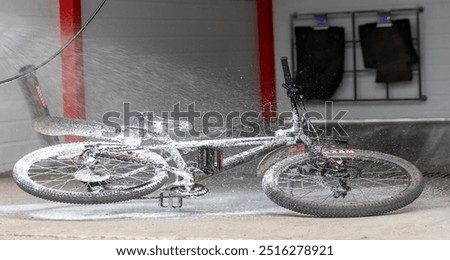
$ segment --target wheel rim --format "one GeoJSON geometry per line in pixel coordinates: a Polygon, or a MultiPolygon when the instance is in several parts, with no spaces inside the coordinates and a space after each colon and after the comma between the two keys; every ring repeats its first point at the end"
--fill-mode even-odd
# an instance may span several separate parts
{"type": "Polygon", "coordinates": [[[133,161],[128,161],[104,158],[100,158],[95,162],[88,163],[78,155],[82,152],[81,146],[69,152],[66,150],[59,151],[51,154],[45,158],[37,158],[30,166],[27,172],[27,176],[30,180],[44,189],[60,192],[67,192],[81,194],[103,193],[116,192],[122,190],[129,190],[141,187],[153,182],[155,178],[161,172],[150,169],[148,165],[138,164],[133,161]]]}

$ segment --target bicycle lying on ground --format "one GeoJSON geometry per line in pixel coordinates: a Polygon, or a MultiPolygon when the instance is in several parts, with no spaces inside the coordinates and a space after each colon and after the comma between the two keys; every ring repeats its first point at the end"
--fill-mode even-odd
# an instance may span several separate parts
{"type": "MultiPolygon", "coordinates": [[[[113,128],[97,122],[50,117],[39,117],[34,122],[34,129],[41,133],[49,136],[68,135],[77,135],[106,141],[77,142],[50,146],[32,152],[18,161],[13,169],[13,176],[19,187],[31,194],[41,198],[65,203],[92,204],[110,203],[141,198],[157,198],[163,207],[181,207],[183,198],[202,197],[209,190],[198,181],[265,155],[258,165],[258,175],[262,177],[262,186],[265,193],[273,202],[292,211],[322,217],[353,217],[379,215],[404,207],[414,201],[423,192],[424,182],[421,173],[414,165],[403,159],[379,152],[344,148],[338,149],[322,146],[320,136],[309,118],[302,99],[302,88],[293,82],[286,59],[282,57],[282,63],[285,79],[284,87],[290,99],[293,112],[292,127],[275,131],[275,136],[179,141],[173,140],[160,126],[147,129],[129,127],[113,128]],[[225,159],[222,148],[253,146],[225,159]],[[197,149],[197,162],[185,161],[182,152],[197,149]],[[154,196],[148,195],[158,190],[161,194],[154,196]]],[[[190,127],[184,123],[156,119],[152,125],[168,124],[172,127],[190,127]]]]}

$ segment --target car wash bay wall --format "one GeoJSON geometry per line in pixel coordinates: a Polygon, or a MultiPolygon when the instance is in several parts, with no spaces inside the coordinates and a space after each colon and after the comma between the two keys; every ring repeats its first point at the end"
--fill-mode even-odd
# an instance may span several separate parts
{"type": "MultiPolygon", "coordinates": [[[[257,39],[255,1],[202,1],[198,0],[142,1],[110,0],[84,34],[84,65],[87,118],[100,120],[105,112],[113,110],[122,111],[123,102],[131,102],[131,109],[154,111],[169,110],[180,101],[182,107],[194,102],[199,110],[215,110],[226,113],[231,110],[258,110],[257,39]]],[[[424,102],[369,102],[355,103],[349,102],[335,104],[334,110],[349,109],[345,119],[387,118],[410,117],[426,118],[447,117],[449,108],[447,84],[449,80],[448,67],[450,33],[448,13],[450,4],[445,1],[366,1],[297,1],[274,1],[275,58],[290,54],[289,23],[289,14],[293,12],[317,12],[414,7],[419,5],[426,7],[422,17],[422,56],[424,93],[429,99],[424,102]]],[[[25,64],[37,64],[55,51],[60,45],[58,3],[54,0],[16,1],[0,0],[2,7],[1,25],[2,35],[1,54],[2,78],[13,74],[25,64]]],[[[40,146],[38,139],[31,129],[25,102],[15,82],[1,87],[0,99],[1,148],[0,172],[9,169],[19,157],[40,146]]],[[[60,60],[56,59],[37,73],[53,114],[62,115],[60,60]]],[[[277,62],[278,110],[288,110],[288,103],[280,86],[282,77],[280,68],[277,62]]],[[[83,0],[81,5],[84,22],[99,2],[83,0]]],[[[323,104],[314,104],[312,108],[323,112],[323,104]]],[[[374,78],[367,80],[369,90],[374,78]]]]}
{"type": "MultiPolygon", "coordinates": [[[[450,2],[437,0],[398,0],[364,1],[345,0],[341,1],[323,0],[304,0],[300,1],[294,0],[285,1],[273,1],[274,7],[274,20],[275,54],[277,58],[281,56],[290,56],[291,52],[290,31],[290,14],[294,12],[303,13],[321,13],[345,11],[407,8],[423,6],[425,10],[421,15],[421,39],[422,81],[425,95],[429,98],[425,101],[407,101],[403,102],[395,101],[369,102],[337,102],[333,104],[334,111],[341,110],[350,110],[344,119],[376,119],[409,118],[450,118],[450,91],[448,85],[450,78],[450,65],[448,61],[450,57],[450,21],[448,14],[450,7],[450,2]]],[[[384,89],[383,84],[375,84],[375,73],[365,75],[358,79],[359,93],[364,97],[375,97],[384,95],[384,89]]],[[[277,63],[276,72],[277,78],[278,110],[289,110],[289,103],[281,87],[282,77],[281,67],[277,63]]],[[[415,94],[415,83],[406,82],[391,86],[392,97],[410,96],[415,94]]],[[[339,97],[344,97],[352,86],[352,78],[347,73],[335,95],[339,97]]],[[[346,22],[342,19],[329,17],[329,25],[345,26],[346,22]]],[[[323,102],[309,104],[311,108],[324,114],[324,107],[323,102]]],[[[370,22],[376,22],[377,16],[366,16],[358,20],[362,24],[370,22]]],[[[346,48],[345,65],[347,70],[351,65],[350,48],[346,48]]],[[[351,28],[346,27],[346,39],[351,39],[351,28]]],[[[414,17],[409,16],[414,33],[416,26],[414,17]]],[[[311,17],[310,25],[315,24],[311,17]]],[[[416,73],[414,77],[414,81],[418,78],[416,73]]],[[[357,49],[360,60],[360,49],[357,49]]],[[[401,18],[393,16],[392,19],[401,18]]]]}
{"type": "MultiPolygon", "coordinates": [[[[23,66],[30,64],[37,65],[57,51],[60,46],[58,0],[0,0],[0,80],[16,75],[23,66]]],[[[39,138],[31,127],[31,119],[25,99],[16,80],[5,85],[0,86],[0,173],[10,170],[18,159],[27,153],[41,146],[39,138]]],[[[60,86],[61,78],[60,63],[57,58],[39,71],[38,76],[42,86],[45,97],[52,113],[59,114],[61,106],[61,97],[60,86]]]]}

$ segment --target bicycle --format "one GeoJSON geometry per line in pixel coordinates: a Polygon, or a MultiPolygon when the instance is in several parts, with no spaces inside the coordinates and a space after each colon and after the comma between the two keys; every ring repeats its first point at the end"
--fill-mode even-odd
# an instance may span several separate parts
{"type": "Polygon", "coordinates": [[[135,127],[114,128],[95,122],[46,116],[38,118],[33,124],[34,129],[43,134],[52,136],[65,135],[76,135],[103,140],[53,145],[31,152],[18,161],[14,167],[13,176],[17,185],[25,191],[40,198],[65,203],[88,204],[110,203],[142,198],[158,199],[162,207],[181,207],[183,199],[205,196],[209,190],[199,183],[201,180],[265,155],[258,165],[257,174],[262,177],[262,186],[265,193],[272,201],[284,208],[304,214],[322,217],[358,217],[384,214],[401,208],[413,202],[424,190],[424,181],[421,173],[413,164],[399,157],[378,152],[344,148],[331,148],[321,145],[322,140],[307,114],[302,95],[302,87],[294,84],[285,56],[281,60],[285,81],[283,85],[290,99],[293,113],[291,128],[278,130],[271,136],[241,138],[175,141],[161,128],[164,123],[171,128],[189,127],[186,123],[160,119],[155,120],[157,127],[146,129],[135,127]],[[225,158],[222,148],[252,146],[251,148],[225,158]],[[197,149],[197,162],[187,161],[183,158],[182,151],[197,149]],[[157,190],[161,193],[155,196],[149,195],[157,190]]]}

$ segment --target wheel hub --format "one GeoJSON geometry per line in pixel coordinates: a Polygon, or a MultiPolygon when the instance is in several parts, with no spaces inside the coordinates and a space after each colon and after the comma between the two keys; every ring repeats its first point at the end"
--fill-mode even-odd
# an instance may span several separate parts
{"type": "Polygon", "coordinates": [[[101,171],[88,167],[79,170],[74,173],[74,177],[78,180],[82,182],[89,183],[96,183],[100,182],[105,181],[110,178],[110,174],[106,171],[99,170],[101,171]]]}

